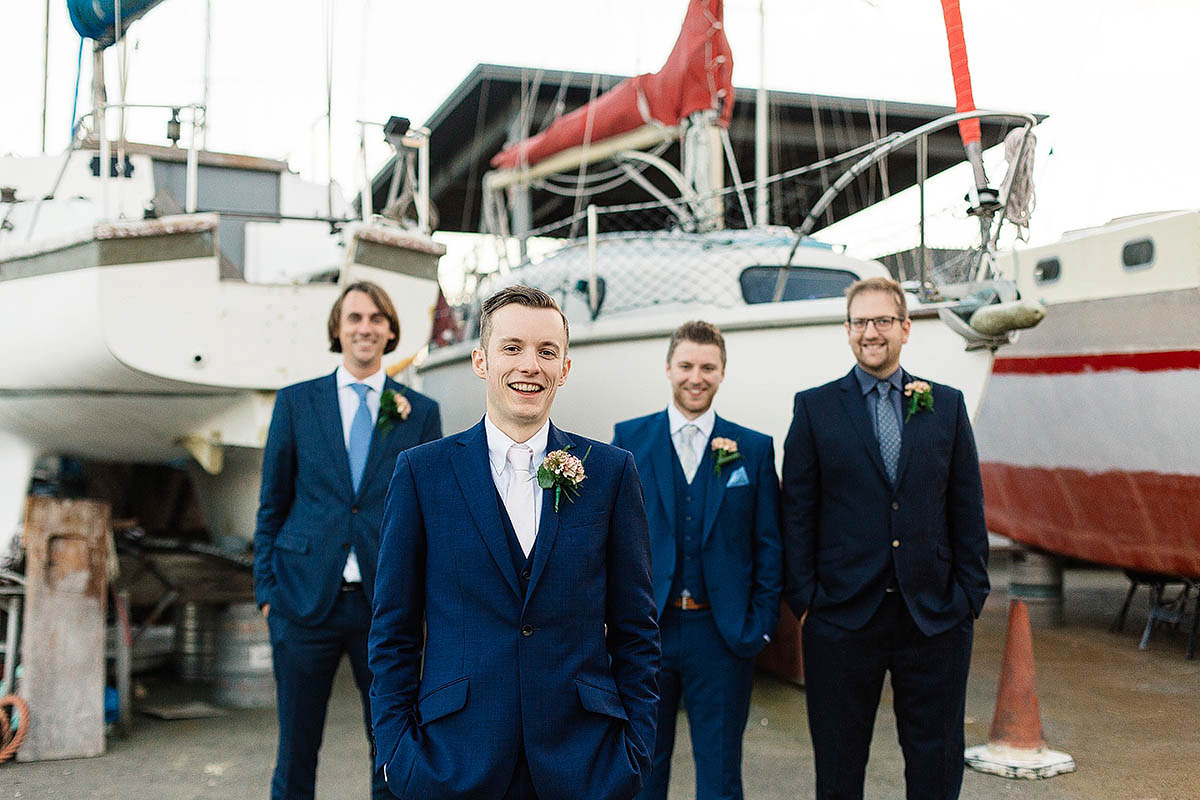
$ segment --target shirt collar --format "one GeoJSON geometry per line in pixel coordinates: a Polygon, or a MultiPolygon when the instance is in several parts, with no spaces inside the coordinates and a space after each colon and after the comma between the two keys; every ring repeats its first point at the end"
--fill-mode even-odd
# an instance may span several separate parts
{"type": "Polygon", "coordinates": [[[378,371],[364,379],[358,379],[348,372],[344,365],[339,365],[336,372],[336,380],[339,390],[356,383],[361,383],[367,385],[378,394],[381,394],[386,381],[386,371],[381,367],[378,371]]]}
{"type": "MultiPolygon", "coordinates": [[[[860,365],[856,364],[853,370],[864,396],[876,390],[879,379],[864,370],[860,365]]],[[[899,367],[886,379],[896,390],[903,391],[903,370],[899,367]]]]}
{"type": "MultiPolygon", "coordinates": [[[[496,475],[502,472],[507,462],[507,454],[510,447],[517,442],[510,437],[500,429],[485,415],[484,422],[488,448],[489,460],[496,475]]],[[[523,444],[530,448],[533,455],[531,463],[535,469],[545,457],[548,444],[549,418],[541,428],[523,444]]]]}
{"type": "Polygon", "coordinates": [[[711,406],[697,418],[688,420],[673,402],[667,406],[669,433],[673,437],[687,424],[695,425],[699,429],[703,441],[707,441],[710,437],[715,423],[715,409],[711,406]]]}

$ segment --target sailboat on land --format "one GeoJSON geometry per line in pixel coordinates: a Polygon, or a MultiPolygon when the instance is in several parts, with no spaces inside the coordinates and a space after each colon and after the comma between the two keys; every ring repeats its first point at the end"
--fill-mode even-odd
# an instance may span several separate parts
{"type": "MultiPolygon", "coordinates": [[[[200,103],[150,107],[107,102],[103,84],[105,50],[123,35],[129,22],[157,3],[69,1],[78,33],[95,41],[94,109],[79,120],[72,143],[62,156],[0,157],[0,339],[11,343],[0,379],[0,554],[5,554],[19,522],[34,463],[42,454],[59,454],[105,462],[188,463],[210,533],[249,540],[254,528],[261,455],[276,388],[334,369],[322,323],[343,286],[362,279],[379,283],[394,297],[401,319],[425,318],[437,299],[437,263],[445,247],[431,239],[425,219],[405,224],[368,215],[366,220],[351,218],[349,206],[332,187],[301,181],[284,162],[202,149],[205,109],[200,103]],[[167,120],[168,141],[161,145],[132,143],[109,133],[116,116],[148,111],[167,120]]],[[[397,152],[424,160],[427,144],[420,133],[392,128],[397,152]]],[[[427,333],[412,325],[402,329],[396,358],[422,348],[427,333]]]]}
{"type": "MultiPolygon", "coordinates": [[[[857,279],[890,274],[882,263],[853,258],[807,236],[839,192],[870,168],[903,147],[920,145],[932,132],[954,124],[962,127],[969,159],[978,164],[971,192],[972,223],[980,228],[977,248],[966,255],[954,282],[935,285],[928,274],[906,276],[914,332],[905,352],[908,368],[962,387],[972,412],[981,401],[996,349],[1010,342],[1013,331],[1039,322],[1041,307],[1019,299],[1014,283],[997,273],[991,259],[1005,216],[1008,177],[999,190],[989,189],[982,165],[979,118],[1003,118],[1019,132],[1022,149],[1036,120],[1032,115],[976,112],[967,92],[956,114],[907,133],[899,133],[810,169],[851,165],[815,205],[800,231],[754,225],[730,149],[725,129],[733,104],[732,57],[724,32],[722,0],[691,0],[678,40],[661,72],[629,79],[530,138],[512,144],[492,159],[495,170],[485,177],[485,212],[491,231],[502,236],[557,241],[552,252],[482,278],[458,329],[435,328],[431,353],[420,369],[424,389],[441,400],[446,430],[468,427],[484,412],[469,361],[481,299],[506,285],[523,282],[555,295],[571,323],[573,374],[556,398],[555,422],[599,439],[609,438],[615,421],[644,413],[647,399],[661,395],[666,336],[683,321],[703,317],[725,332],[730,366],[720,399],[721,412],[772,434],[780,447],[789,422],[793,392],[831,379],[845,371],[844,289],[857,279]],[[578,186],[577,212],[559,224],[531,230],[523,226],[530,189],[550,183],[578,186]],[[605,209],[584,205],[587,195],[620,178],[636,182],[651,196],[645,204],[605,209]],[[683,141],[683,163],[679,169],[659,158],[662,143],[683,141]],[[659,230],[620,230],[622,222],[653,216],[664,222],[659,230]],[[728,167],[733,186],[724,186],[728,167]]],[[[960,24],[952,52],[964,73],[966,64],[960,24]]]]}

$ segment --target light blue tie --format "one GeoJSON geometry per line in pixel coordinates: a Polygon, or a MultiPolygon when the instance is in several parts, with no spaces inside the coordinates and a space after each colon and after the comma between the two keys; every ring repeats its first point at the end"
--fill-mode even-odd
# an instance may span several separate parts
{"type": "Polygon", "coordinates": [[[348,454],[351,472],[353,490],[357,492],[363,476],[371,443],[372,427],[371,415],[366,398],[370,389],[368,385],[359,383],[349,385],[359,396],[360,401],[352,422],[349,437],[348,454]]]}
{"type": "Polygon", "coordinates": [[[895,484],[898,461],[901,445],[901,433],[893,405],[890,400],[891,384],[887,381],[879,381],[876,387],[878,394],[878,400],[876,404],[876,430],[882,459],[890,482],[895,484]]]}

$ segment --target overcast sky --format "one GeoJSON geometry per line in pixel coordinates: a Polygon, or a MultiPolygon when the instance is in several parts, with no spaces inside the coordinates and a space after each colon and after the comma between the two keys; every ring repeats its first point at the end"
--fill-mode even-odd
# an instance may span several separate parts
{"type": "MultiPolygon", "coordinates": [[[[1029,110],[1055,115],[1054,155],[1039,167],[1039,214],[1051,215],[1040,232],[1101,222],[1114,215],[1173,207],[1200,207],[1200,174],[1193,155],[1198,114],[1192,85],[1200,72],[1200,4],[1190,0],[962,0],[976,102],[981,107],[1029,110]]],[[[336,0],[334,70],[335,174],[344,184],[355,181],[356,118],[383,120],[393,113],[423,122],[478,62],[623,74],[658,70],[677,36],[686,0],[425,0],[336,0]]],[[[211,148],[288,159],[295,170],[321,180],[325,173],[322,113],[325,105],[324,0],[213,0],[213,42],[208,143],[211,148]]],[[[954,97],[938,0],[765,0],[768,18],[766,82],[774,89],[954,105],[954,97]]],[[[132,27],[127,52],[128,102],[176,103],[199,101],[202,90],[204,0],[167,0],[132,27]]],[[[0,38],[9,76],[0,104],[0,153],[36,154],[41,138],[43,6],[42,0],[5,0],[0,38]]],[[[48,150],[59,153],[68,140],[79,39],[67,19],[64,0],[51,0],[48,150]]],[[[726,0],[726,25],[735,58],[734,83],[754,87],[759,81],[759,0],[726,0]]],[[[161,141],[165,115],[131,122],[131,138],[161,141]]],[[[85,49],[79,111],[89,108],[90,55],[85,49]]],[[[118,98],[116,48],[108,53],[109,98],[118,98]]]]}

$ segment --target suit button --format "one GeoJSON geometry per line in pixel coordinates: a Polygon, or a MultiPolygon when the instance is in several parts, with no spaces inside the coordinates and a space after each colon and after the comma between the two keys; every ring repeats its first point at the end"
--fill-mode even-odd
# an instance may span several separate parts
{"type": "Polygon", "coordinates": [[[892,547],[897,549],[900,545],[900,540],[896,539],[892,541],[892,547]]]}
{"type": "Polygon", "coordinates": [[[343,550],[349,550],[351,547],[350,543],[343,543],[342,546],[341,546],[343,550]]]}
{"type": "Polygon", "coordinates": [[[351,510],[352,513],[355,514],[359,513],[359,507],[357,506],[353,506],[351,510]]]}
{"type": "Polygon", "coordinates": [[[521,627],[520,632],[523,637],[530,637],[533,633],[533,626],[526,624],[521,627]]]}
{"type": "Polygon", "coordinates": [[[900,506],[898,502],[894,501],[891,505],[892,510],[899,510],[900,506]]]}
{"type": "Polygon", "coordinates": [[[521,571],[520,576],[523,581],[528,581],[530,578],[530,570],[527,568],[521,571]]]}

